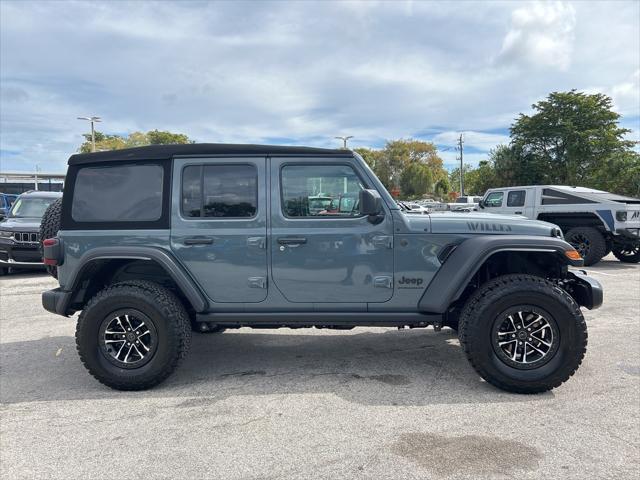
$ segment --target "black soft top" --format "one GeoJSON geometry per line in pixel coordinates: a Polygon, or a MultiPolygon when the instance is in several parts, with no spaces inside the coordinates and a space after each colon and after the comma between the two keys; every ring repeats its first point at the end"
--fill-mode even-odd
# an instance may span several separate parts
{"type": "Polygon", "coordinates": [[[73,155],[69,158],[68,165],[76,165],[115,161],[125,161],[169,159],[179,155],[313,155],[342,156],[351,156],[352,154],[349,150],[329,149],[310,147],[266,145],[198,143],[200,144],[187,144],[153,145],[141,147],[117,150],[73,155]]]}

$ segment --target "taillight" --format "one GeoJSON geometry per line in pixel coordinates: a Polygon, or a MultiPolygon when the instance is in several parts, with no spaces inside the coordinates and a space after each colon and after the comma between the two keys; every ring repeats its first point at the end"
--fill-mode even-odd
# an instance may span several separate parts
{"type": "Polygon", "coordinates": [[[61,243],[60,239],[54,237],[54,238],[45,239],[42,243],[43,245],[43,263],[46,265],[56,266],[62,264],[62,252],[61,243]]]}

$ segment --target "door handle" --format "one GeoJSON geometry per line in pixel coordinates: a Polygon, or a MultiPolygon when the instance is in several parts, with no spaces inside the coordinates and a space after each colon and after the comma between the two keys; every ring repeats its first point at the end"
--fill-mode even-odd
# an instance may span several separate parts
{"type": "Polygon", "coordinates": [[[304,237],[282,237],[277,239],[277,241],[280,245],[284,245],[295,246],[307,243],[307,239],[304,237]]]}
{"type": "Polygon", "coordinates": [[[204,245],[213,244],[213,238],[209,237],[189,237],[184,239],[183,243],[186,245],[204,245]]]}
{"type": "Polygon", "coordinates": [[[522,211],[516,211],[515,214],[520,215],[522,214],[522,211]]]}

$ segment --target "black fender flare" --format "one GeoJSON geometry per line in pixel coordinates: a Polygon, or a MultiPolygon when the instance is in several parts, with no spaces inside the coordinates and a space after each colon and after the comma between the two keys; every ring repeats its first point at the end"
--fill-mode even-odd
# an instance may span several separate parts
{"type": "Polygon", "coordinates": [[[65,284],[65,291],[76,292],[79,288],[79,283],[84,274],[93,262],[101,260],[144,260],[157,262],[174,281],[196,312],[205,312],[208,307],[207,299],[191,277],[171,253],[161,248],[130,246],[115,246],[111,247],[99,247],[91,250],[80,257],[78,266],[65,284]]]}
{"type": "Polygon", "coordinates": [[[460,298],[468,282],[489,257],[496,253],[507,251],[540,252],[556,254],[565,264],[578,267],[583,265],[583,260],[571,260],[564,255],[567,250],[573,250],[572,246],[560,238],[548,237],[505,235],[486,235],[470,238],[457,245],[455,249],[450,253],[430,282],[419,301],[418,308],[420,312],[444,313],[453,302],[460,298]]]}

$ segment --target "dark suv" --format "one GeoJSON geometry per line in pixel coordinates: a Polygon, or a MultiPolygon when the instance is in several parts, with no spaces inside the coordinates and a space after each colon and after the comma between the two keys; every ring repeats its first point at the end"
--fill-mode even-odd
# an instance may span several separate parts
{"type": "Polygon", "coordinates": [[[582,259],[554,224],[514,217],[477,213],[405,214],[359,155],[347,150],[251,145],[194,144],[159,146],[71,156],[62,205],[52,205],[43,222],[45,262],[57,272],[60,287],[43,293],[43,305],[48,311],[67,316],[80,310],[75,337],[81,360],[96,379],[114,388],[128,390],[152,387],[166,378],[188,352],[192,332],[219,332],[228,328],[308,327],[346,329],[358,326],[455,328],[472,367],[490,383],[512,392],[533,393],[552,389],[572,376],[586,353],[587,329],[580,307],[597,308],[603,301],[599,282],[572,268],[582,266],[582,259]]]}
{"type": "Polygon", "coordinates": [[[9,268],[24,269],[44,269],[40,247],[39,232],[42,216],[51,203],[63,195],[58,192],[48,192],[32,191],[20,195],[13,204],[8,214],[0,223],[0,274],[6,274],[9,268]]]}

